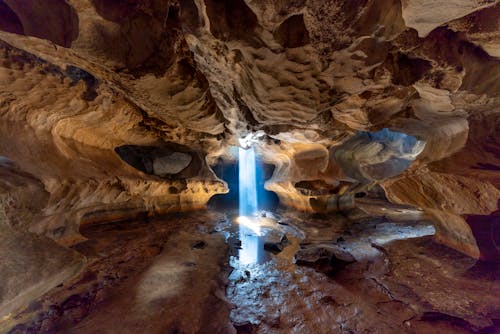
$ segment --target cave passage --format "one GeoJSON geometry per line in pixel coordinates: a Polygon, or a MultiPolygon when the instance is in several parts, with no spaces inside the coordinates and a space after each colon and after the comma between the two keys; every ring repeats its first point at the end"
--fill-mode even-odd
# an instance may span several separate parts
{"type": "Polygon", "coordinates": [[[359,131],[351,138],[346,141],[335,149],[335,160],[342,169],[348,176],[361,182],[368,183],[374,181],[379,182],[384,180],[401,174],[410,167],[410,166],[424,150],[426,142],[406,133],[391,130],[387,128],[383,128],[382,130],[374,132],[359,131]]]}
{"type": "Polygon", "coordinates": [[[262,263],[270,259],[270,255],[263,247],[271,230],[266,226],[273,222],[271,217],[278,207],[279,200],[276,194],[265,189],[264,184],[272,175],[274,171],[274,165],[264,163],[257,155],[254,146],[239,147],[233,146],[228,151],[232,159],[220,159],[211,167],[218,177],[226,182],[229,189],[228,193],[213,196],[208,203],[208,207],[211,211],[225,213],[232,226],[232,238],[236,244],[234,248],[234,260],[231,265],[236,267],[262,263]]]}
{"type": "Polygon", "coordinates": [[[278,196],[273,192],[266,190],[264,186],[266,181],[270,179],[274,171],[275,165],[264,163],[255,152],[251,153],[246,150],[233,146],[230,150],[233,159],[220,159],[210,167],[219,178],[226,182],[229,192],[225,194],[218,194],[213,196],[207,204],[207,207],[213,210],[226,212],[230,211],[232,215],[244,215],[254,213],[261,210],[275,211],[279,203],[278,196]],[[254,210],[247,205],[243,208],[239,205],[250,198],[242,193],[244,187],[249,187],[248,180],[250,176],[255,179],[255,183],[250,187],[255,188],[255,201],[258,203],[253,202],[254,210]],[[246,159],[253,154],[252,163],[255,166],[249,172],[247,163],[240,163],[240,149],[243,150],[243,159],[246,159]],[[246,169],[240,172],[240,168],[246,169]],[[240,181],[240,175],[243,180],[244,181],[240,181]],[[246,214],[243,211],[248,210],[246,214]]]}

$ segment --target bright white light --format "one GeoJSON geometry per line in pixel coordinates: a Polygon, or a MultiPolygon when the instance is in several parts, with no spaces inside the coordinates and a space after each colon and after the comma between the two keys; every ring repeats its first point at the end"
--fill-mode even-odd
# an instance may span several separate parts
{"type": "Polygon", "coordinates": [[[236,220],[237,223],[246,227],[253,231],[257,236],[261,236],[261,229],[258,223],[259,222],[255,220],[245,216],[239,216],[236,220]]]}
{"type": "Polygon", "coordinates": [[[256,170],[256,164],[255,151],[252,145],[257,137],[255,134],[249,134],[239,140],[240,147],[238,152],[239,156],[239,212],[240,216],[235,220],[240,224],[239,231],[239,236],[241,243],[241,248],[239,251],[239,259],[241,264],[258,263],[259,255],[262,251],[262,247],[260,238],[261,234],[261,229],[258,223],[257,219],[252,218],[256,213],[258,209],[256,170]]]}
{"type": "Polygon", "coordinates": [[[254,133],[249,133],[245,136],[241,138],[238,139],[240,147],[246,149],[251,147],[253,143],[254,143],[258,142],[260,138],[261,138],[266,134],[262,131],[258,131],[254,133]]]}
{"type": "Polygon", "coordinates": [[[240,216],[250,216],[257,212],[258,207],[257,200],[256,170],[255,152],[253,146],[246,149],[239,147],[239,212],[240,216]]]}
{"type": "Polygon", "coordinates": [[[239,260],[240,264],[244,265],[258,263],[260,254],[261,254],[263,245],[260,238],[261,234],[261,229],[259,225],[258,220],[252,217],[240,216],[235,220],[239,225],[239,238],[241,242],[241,247],[238,252],[239,256],[239,260]]]}
{"type": "Polygon", "coordinates": [[[263,248],[262,242],[259,235],[256,235],[251,232],[254,230],[243,225],[239,229],[239,238],[241,242],[241,247],[239,250],[239,260],[240,264],[244,265],[258,263],[259,257],[263,251],[262,246],[263,248]]]}
{"type": "Polygon", "coordinates": [[[245,149],[249,148],[252,144],[252,133],[250,133],[245,136],[246,137],[240,138],[238,139],[240,147],[244,149],[245,149]]]}

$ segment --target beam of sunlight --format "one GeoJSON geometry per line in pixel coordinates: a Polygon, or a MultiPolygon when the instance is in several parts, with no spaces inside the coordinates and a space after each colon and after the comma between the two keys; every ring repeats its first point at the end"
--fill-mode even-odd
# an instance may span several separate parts
{"type": "Polygon", "coordinates": [[[239,238],[241,242],[241,249],[239,249],[239,260],[240,264],[244,265],[258,263],[262,256],[263,248],[263,244],[261,239],[258,234],[256,235],[252,233],[255,229],[240,225],[239,230],[239,238]]]}
{"type": "Polygon", "coordinates": [[[237,223],[244,226],[250,230],[256,235],[259,236],[261,235],[261,231],[260,226],[257,222],[257,221],[248,217],[244,216],[239,216],[236,220],[237,223]]]}
{"type": "Polygon", "coordinates": [[[260,257],[262,252],[261,229],[255,216],[258,210],[256,161],[254,148],[250,143],[244,142],[239,149],[239,216],[236,221],[239,225],[239,238],[241,242],[241,247],[239,251],[239,258],[240,264],[246,265],[247,264],[258,263],[260,257]]]}
{"type": "Polygon", "coordinates": [[[250,146],[249,148],[245,149],[241,147],[239,149],[239,216],[250,216],[256,213],[258,208],[257,197],[256,165],[254,146],[250,146]]]}

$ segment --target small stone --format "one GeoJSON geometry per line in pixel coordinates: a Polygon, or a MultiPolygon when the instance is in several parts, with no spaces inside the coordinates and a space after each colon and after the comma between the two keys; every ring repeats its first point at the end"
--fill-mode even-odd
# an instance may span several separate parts
{"type": "Polygon", "coordinates": [[[320,303],[327,305],[338,305],[337,301],[331,296],[324,296],[320,300],[319,299],[320,303]]]}
{"type": "Polygon", "coordinates": [[[193,249],[202,249],[206,247],[207,246],[206,242],[202,240],[199,240],[195,242],[192,246],[193,249]]]}
{"type": "Polygon", "coordinates": [[[264,248],[265,250],[275,254],[279,253],[283,250],[283,246],[281,243],[277,243],[268,242],[264,243],[264,248]]]}

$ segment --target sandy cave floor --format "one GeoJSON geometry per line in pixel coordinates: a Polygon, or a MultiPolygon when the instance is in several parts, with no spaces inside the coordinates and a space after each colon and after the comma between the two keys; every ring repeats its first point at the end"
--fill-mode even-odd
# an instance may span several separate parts
{"type": "Polygon", "coordinates": [[[8,333],[500,333],[500,265],[478,262],[432,241],[433,227],[427,220],[416,219],[417,213],[405,208],[364,202],[365,213],[355,212],[348,215],[312,216],[292,212],[264,213],[257,219],[259,228],[251,228],[235,223],[235,214],[208,211],[163,217],[147,222],[126,222],[89,226],[81,232],[88,240],[73,247],[88,258],[87,265],[78,275],[33,302],[10,322],[17,325],[8,333]]]}

